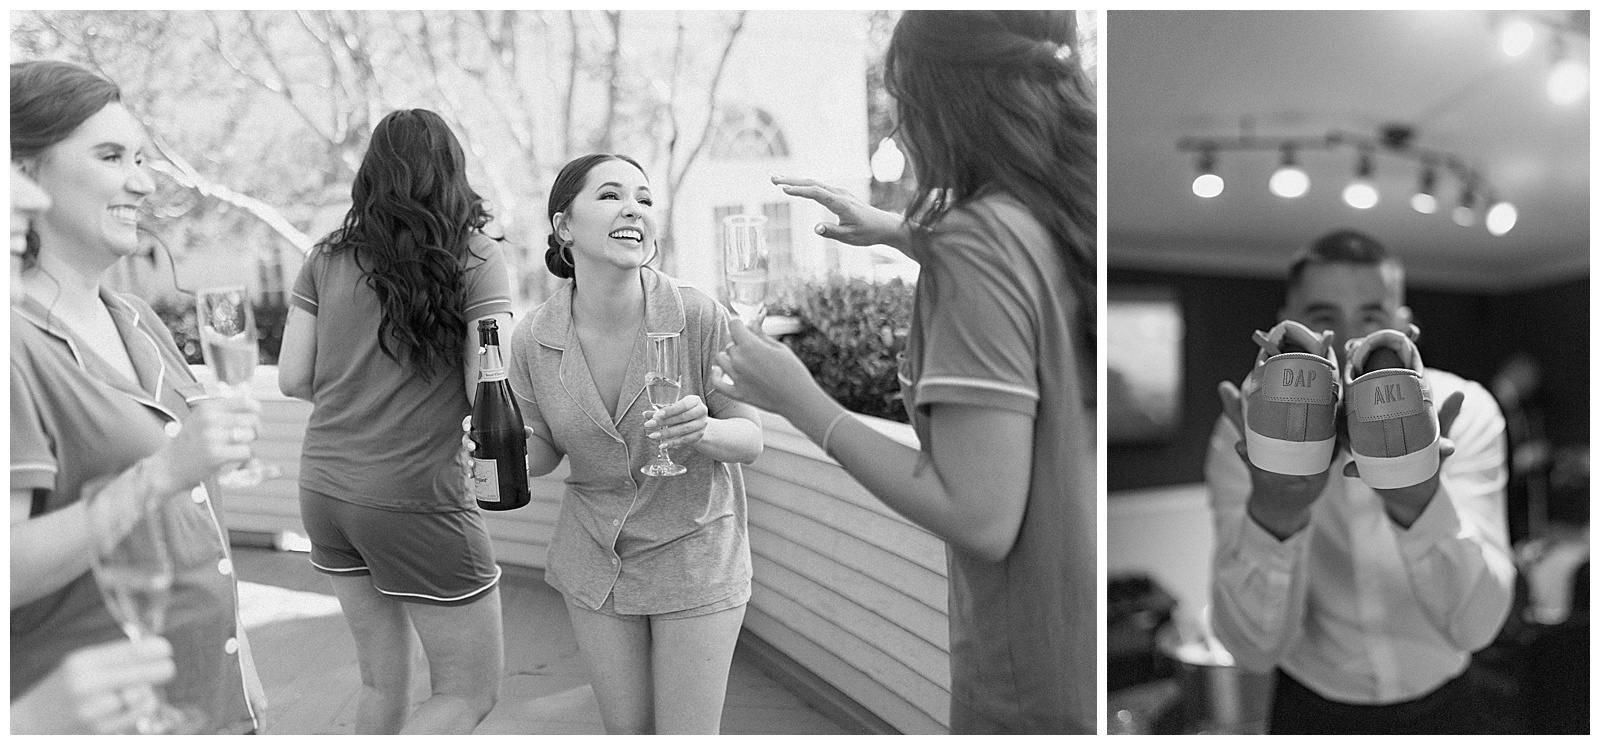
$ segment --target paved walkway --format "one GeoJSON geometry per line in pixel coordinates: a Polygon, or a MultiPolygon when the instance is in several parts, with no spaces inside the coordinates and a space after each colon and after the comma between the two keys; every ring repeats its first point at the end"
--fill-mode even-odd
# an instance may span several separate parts
{"type": "MultiPolygon", "coordinates": [[[[353,641],[325,578],[311,569],[305,554],[236,547],[235,562],[240,583],[241,609],[270,704],[262,734],[343,734],[351,731],[359,682],[353,641]]],[[[603,734],[598,711],[561,598],[536,571],[508,569],[502,579],[502,600],[506,632],[506,676],[497,706],[477,729],[476,734],[603,734]]],[[[756,668],[741,649],[734,656],[722,726],[724,734],[844,734],[843,730],[756,668]]],[[[427,696],[427,676],[418,672],[413,700],[427,696]]]]}

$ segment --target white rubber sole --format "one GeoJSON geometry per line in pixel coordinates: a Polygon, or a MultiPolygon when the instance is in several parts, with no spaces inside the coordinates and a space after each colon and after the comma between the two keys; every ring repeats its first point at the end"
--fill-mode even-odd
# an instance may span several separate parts
{"type": "Polygon", "coordinates": [[[1329,469],[1337,438],[1315,441],[1288,441],[1261,435],[1246,427],[1246,438],[1249,460],[1258,468],[1279,474],[1303,476],[1319,474],[1329,469]]]}
{"type": "Polygon", "coordinates": [[[1383,457],[1367,456],[1351,451],[1358,468],[1362,482],[1375,489],[1389,489],[1409,487],[1422,482],[1433,476],[1439,466],[1439,440],[1437,436],[1431,443],[1421,450],[1403,456],[1393,457],[1383,457]]]}

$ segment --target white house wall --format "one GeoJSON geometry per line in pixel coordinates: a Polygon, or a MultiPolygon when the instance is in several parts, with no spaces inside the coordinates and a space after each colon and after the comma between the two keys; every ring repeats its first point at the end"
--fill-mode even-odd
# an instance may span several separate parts
{"type": "Polygon", "coordinates": [[[866,13],[859,11],[753,11],[731,57],[718,100],[725,105],[757,107],[769,113],[781,129],[789,150],[788,158],[720,160],[702,156],[675,195],[673,234],[678,253],[676,275],[710,293],[718,293],[713,212],[717,206],[743,205],[746,213],[760,213],[762,204],[789,201],[795,263],[798,271],[819,273],[837,265],[838,245],[811,232],[816,223],[833,219],[830,213],[811,202],[786,196],[768,180],[772,172],[818,179],[866,197],[870,183],[866,85],[866,13]]]}

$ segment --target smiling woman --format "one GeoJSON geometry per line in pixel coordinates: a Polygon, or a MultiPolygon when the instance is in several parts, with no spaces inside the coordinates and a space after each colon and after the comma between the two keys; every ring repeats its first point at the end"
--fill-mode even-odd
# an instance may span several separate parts
{"type": "Polygon", "coordinates": [[[207,398],[156,315],[142,299],[101,288],[102,274],[137,248],[137,208],[155,187],[143,164],[144,130],[123,105],[116,85],[72,64],[38,61],[11,65],[11,150],[13,164],[38,183],[52,203],[32,221],[23,255],[22,297],[12,305],[11,362],[11,683],[14,697],[44,683],[51,670],[90,645],[122,636],[125,621],[112,615],[89,568],[92,557],[118,543],[142,520],[166,522],[177,563],[163,634],[170,642],[177,672],[165,691],[171,703],[200,714],[200,731],[242,734],[258,727],[259,687],[244,630],[237,622],[232,566],[216,504],[214,474],[248,457],[260,407],[241,399],[207,398]]]}
{"type": "Polygon", "coordinates": [[[762,453],[762,434],[756,409],[711,390],[711,358],[729,341],[727,313],[712,298],[646,266],[656,252],[657,228],[648,178],[636,161],[625,156],[594,153],[567,163],[552,186],[547,211],[552,228],[546,262],[552,273],[570,280],[518,327],[510,342],[510,381],[528,426],[530,475],[545,475],[569,457],[571,470],[546,565],[546,580],[563,593],[608,733],[718,733],[732,655],[750,593],[751,570],[742,468],[762,453]],[[652,337],[676,337],[681,399],[654,412],[644,389],[652,337]],[[660,444],[687,473],[646,477],[640,471],[660,444]]]}

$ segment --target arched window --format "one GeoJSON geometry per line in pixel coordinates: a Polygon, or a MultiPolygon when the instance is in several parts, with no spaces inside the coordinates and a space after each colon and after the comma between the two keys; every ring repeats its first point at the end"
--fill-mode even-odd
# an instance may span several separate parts
{"type": "Polygon", "coordinates": [[[757,107],[740,107],[731,109],[719,109],[708,146],[708,157],[718,160],[785,158],[789,155],[789,150],[781,128],[769,113],[757,107]]]}

